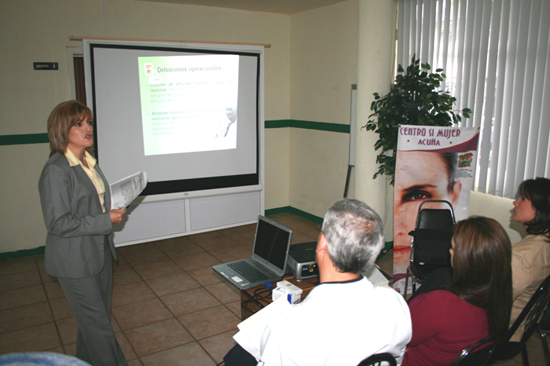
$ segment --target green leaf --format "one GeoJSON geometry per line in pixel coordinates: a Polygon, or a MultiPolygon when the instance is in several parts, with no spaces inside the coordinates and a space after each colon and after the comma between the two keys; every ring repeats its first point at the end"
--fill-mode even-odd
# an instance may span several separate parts
{"type": "Polygon", "coordinates": [[[435,73],[430,73],[431,67],[428,63],[422,63],[413,56],[411,60],[411,64],[404,69],[402,65],[398,65],[398,74],[395,78],[395,83],[390,86],[390,92],[382,96],[374,92],[374,100],[371,104],[372,113],[365,127],[367,131],[373,131],[378,134],[378,140],[374,143],[375,151],[380,151],[376,158],[376,163],[380,165],[374,176],[389,175],[393,186],[395,171],[395,153],[390,157],[385,154],[389,151],[396,151],[397,145],[398,126],[406,124],[415,125],[450,126],[455,122],[460,121],[462,116],[468,119],[473,111],[465,107],[460,113],[453,112],[453,106],[457,99],[448,93],[439,89],[446,76],[443,69],[437,69],[435,73]]]}

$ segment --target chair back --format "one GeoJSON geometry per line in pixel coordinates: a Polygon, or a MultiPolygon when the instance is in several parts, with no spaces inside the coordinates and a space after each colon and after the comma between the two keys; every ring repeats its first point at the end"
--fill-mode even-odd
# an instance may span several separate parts
{"type": "Polygon", "coordinates": [[[492,342],[490,338],[487,337],[471,345],[464,349],[460,355],[454,360],[451,366],[482,366],[486,365],[490,358],[497,344],[489,344],[492,342]]]}
{"type": "Polygon", "coordinates": [[[378,354],[374,354],[363,360],[358,366],[384,366],[382,365],[396,366],[397,364],[396,360],[392,354],[388,353],[380,353],[378,354]],[[382,363],[385,362],[384,364],[382,363]]]}
{"type": "Polygon", "coordinates": [[[421,281],[425,280],[431,272],[440,267],[450,267],[451,265],[449,249],[451,248],[452,232],[455,220],[452,204],[448,201],[444,200],[425,200],[419,205],[415,230],[409,233],[412,237],[410,260],[409,270],[415,278],[421,281]],[[432,203],[449,205],[449,209],[435,208],[424,208],[423,205],[432,203]]]}
{"type": "Polygon", "coordinates": [[[517,330],[524,320],[524,331],[520,342],[526,342],[531,336],[536,329],[539,322],[550,301],[550,276],[548,276],[542,283],[533,295],[527,304],[509,330],[507,336],[508,341],[517,330]]]}
{"type": "Polygon", "coordinates": [[[448,230],[452,230],[455,223],[455,218],[452,204],[446,200],[424,200],[419,206],[416,223],[416,229],[427,229],[448,230]],[[423,206],[428,203],[438,203],[448,205],[450,209],[442,208],[423,208],[423,206]]]}

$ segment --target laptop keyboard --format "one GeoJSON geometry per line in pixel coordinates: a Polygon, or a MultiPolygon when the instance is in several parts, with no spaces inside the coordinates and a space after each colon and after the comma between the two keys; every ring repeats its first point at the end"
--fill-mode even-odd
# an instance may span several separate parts
{"type": "Polygon", "coordinates": [[[228,265],[229,267],[243,275],[247,279],[251,282],[258,282],[268,280],[268,276],[263,273],[252,266],[246,262],[239,261],[241,262],[229,263],[228,265]]]}

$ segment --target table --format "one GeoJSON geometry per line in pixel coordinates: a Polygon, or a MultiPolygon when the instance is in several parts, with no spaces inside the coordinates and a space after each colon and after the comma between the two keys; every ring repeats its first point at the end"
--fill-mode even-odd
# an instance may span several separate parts
{"type": "MultiPolygon", "coordinates": [[[[259,286],[241,291],[241,321],[247,318],[271,303],[272,301],[270,289],[264,286],[259,286]]],[[[306,297],[313,288],[319,284],[319,277],[317,276],[299,281],[291,276],[287,276],[282,279],[286,280],[295,285],[303,290],[301,297],[302,301],[306,297]]]]}

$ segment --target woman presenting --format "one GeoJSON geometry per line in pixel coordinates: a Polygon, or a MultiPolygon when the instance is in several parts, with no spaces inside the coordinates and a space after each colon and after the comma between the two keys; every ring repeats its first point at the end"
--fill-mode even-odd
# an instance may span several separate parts
{"type": "Polygon", "coordinates": [[[122,222],[126,209],[109,210],[111,203],[109,186],[96,161],[89,152],[93,145],[93,134],[92,113],[88,107],[77,101],[67,101],[56,106],[49,116],[47,126],[51,152],[40,177],[39,188],[42,210],[47,230],[47,236],[45,248],[45,268],[48,274],[57,277],[67,299],[78,325],[76,356],[94,366],[107,365],[128,365],[113,332],[110,321],[111,292],[112,284],[112,258],[117,258],[112,236],[112,225],[122,222]]]}

